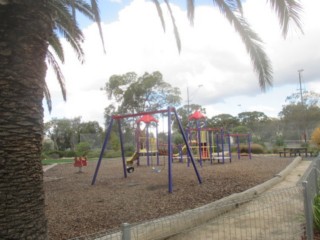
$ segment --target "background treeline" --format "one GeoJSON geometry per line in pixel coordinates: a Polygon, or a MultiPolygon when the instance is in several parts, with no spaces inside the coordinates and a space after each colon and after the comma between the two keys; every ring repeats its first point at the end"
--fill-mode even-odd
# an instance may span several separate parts
{"type": "MultiPolygon", "coordinates": [[[[105,135],[105,130],[109,124],[112,114],[130,114],[167,108],[167,106],[175,106],[182,124],[186,129],[188,122],[188,116],[198,109],[206,115],[206,109],[198,104],[181,105],[180,89],[172,87],[169,83],[165,82],[160,72],[146,73],[139,77],[134,71],[121,75],[114,75],[109,78],[104,88],[111,103],[105,109],[105,126],[101,127],[97,121],[82,122],[80,117],[72,119],[53,119],[45,124],[45,137],[43,143],[43,158],[64,157],[69,157],[85,155],[89,157],[98,157],[105,135]]],[[[319,93],[304,91],[302,96],[298,93],[294,93],[286,98],[286,102],[277,118],[272,118],[259,111],[248,111],[242,112],[235,116],[228,114],[221,114],[214,116],[208,116],[204,126],[212,128],[223,128],[225,132],[234,133],[252,133],[252,141],[260,152],[261,146],[264,152],[275,152],[280,148],[286,145],[305,145],[309,147],[314,147],[310,142],[312,134],[320,125],[319,93]]],[[[136,125],[134,117],[121,120],[126,155],[132,154],[135,150],[135,141],[134,134],[136,125]]],[[[117,124],[113,125],[105,157],[120,157],[120,144],[117,124]]],[[[173,132],[172,137],[175,144],[182,143],[182,138],[177,129],[177,123],[173,120],[173,132]]],[[[165,142],[167,138],[166,132],[160,126],[158,138],[165,142]]],[[[159,125],[163,127],[166,123],[167,115],[159,116],[159,125]]]]}

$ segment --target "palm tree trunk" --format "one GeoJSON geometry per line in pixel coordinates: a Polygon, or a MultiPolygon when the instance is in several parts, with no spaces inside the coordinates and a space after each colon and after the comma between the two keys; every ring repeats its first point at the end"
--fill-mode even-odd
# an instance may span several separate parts
{"type": "Polygon", "coordinates": [[[43,132],[43,109],[42,104],[46,67],[45,58],[48,45],[47,40],[52,31],[50,14],[47,9],[46,0],[21,0],[14,3],[0,3],[0,239],[47,239],[47,223],[45,215],[45,208],[43,185],[43,172],[40,158],[43,132]]]}

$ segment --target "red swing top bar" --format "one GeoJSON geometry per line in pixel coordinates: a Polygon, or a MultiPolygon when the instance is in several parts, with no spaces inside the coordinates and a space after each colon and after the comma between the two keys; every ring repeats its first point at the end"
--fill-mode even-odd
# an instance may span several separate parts
{"type": "MultiPolygon", "coordinates": [[[[168,109],[164,109],[166,110],[160,110],[147,112],[143,112],[134,114],[116,115],[113,115],[112,118],[116,120],[126,118],[140,116],[144,115],[148,115],[148,114],[150,115],[160,113],[164,113],[168,112],[168,109]]],[[[174,108],[170,108],[170,112],[174,111],[176,109],[174,108]]]]}

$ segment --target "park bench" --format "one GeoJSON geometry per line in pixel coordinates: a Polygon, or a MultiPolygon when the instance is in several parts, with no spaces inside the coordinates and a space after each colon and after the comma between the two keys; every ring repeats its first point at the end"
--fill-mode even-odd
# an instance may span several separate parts
{"type": "Polygon", "coordinates": [[[282,157],[282,154],[285,158],[287,154],[290,154],[291,157],[291,153],[287,151],[280,151],[278,152],[280,157],[282,157]]]}

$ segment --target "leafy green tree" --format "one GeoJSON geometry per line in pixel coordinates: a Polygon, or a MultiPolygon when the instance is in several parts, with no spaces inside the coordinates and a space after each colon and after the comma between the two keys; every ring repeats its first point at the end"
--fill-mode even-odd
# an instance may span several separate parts
{"type": "Polygon", "coordinates": [[[209,126],[213,128],[223,128],[227,131],[229,131],[235,127],[239,125],[239,119],[229,114],[220,114],[218,115],[214,116],[208,120],[208,126],[209,126]]]}
{"type": "Polygon", "coordinates": [[[312,106],[301,105],[301,103],[296,104],[292,104],[284,105],[281,112],[279,114],[280,119],[283,123],[283,127],[282,131],[285,139],[295,140],[299,139],[303,140],[305,136],[307,140],[309,135],[310,136],[314,128],[319,125],[320,113],[320,108],[317,106],[312,105],[312,106]],[[306,136],[303,135],[306,134],[306,136]]]}
{"type": "MultiPolygon", "coordinates": [[[[2,205],[0,209],[2,217],[0,221],[0,225],[5,227],[0,229],[0,238],[5,239],[31,238],[44,240],[47,236],[47,227],[44,208],[43,176],[41,161],[41,152],[43,129],[43,111],[42,102],[44,95],[50,100],[49,92],[45,83],[45,78],[47,66],[45,61],[48,55],[48,47],[54,32],[56,22],[63,19],[56,15],[60,8],[67,8],[69,14],[63,16],[67,19],[66,23],[76,23],[76,14],[77,4],[88,1],[72,0],[2,0],[0,4],[0,97],[1,101],[0,110],[0,133],[2,134],[0,156],[1,181],[0,188],[2,205]]],[[[272,70],[267,57],[261,46],[262,42],[258,36],[252,31],[243,17],[241,1],[237,0],[231,1],[215,0],[214,2],[239,33],[253,62],[254,68],[258,73],[260,86],[264,89],[266,85],[271,84],[271,76],[272,70]]],[[[296,0],[289,0],[277,1],[273,0],[269,2],[278,15],[285,36],[291,19],[300,27],[299,14],[301,7],[296,0]]],[[[90,4],[93,21],[100,22],[97,0],[91,0],[90,4]]],[[[193,1],[188,1],[188,16],[192,22],[194,15],[194,5],[193,1]]],[[[161,7],[158,0],[154,1],[164,27],[161,7]]],[[[172,22],[175,22],[169,3],[165,1],[171,15],[172,22]]],[[[177,37],[177,43],[180,48],[177,28],[174,24],[174,30],[177,37]]],[[[73,31],[67,33],[70,38],[76,30],[72,27],[73,31]]],[[[70,41],[70,45],[74,45],[74,41],[70,41]]],[[[102,37],[100,24],[100,36],[102,37]]]]}
{"type": "MultiPolygon", "coordinates": [[[[177,109],[177,113],[181,122],[182,125],[185,129],[188,125],[189,121],[189,119],[188,119],[191,114],[198,110],[202,112],[204,114],[206,114],[206,109],[201,106],[202,105],[195,104],[191,104],[189,105],[184,105],[184,106],[177,109]]],[[[173,131],[177,131],[178,130],[178,126],[176,121],[174,117],[173,121],[174,121],[173,127],[173,131]]]]}
{"type": "MultiPolygon", "coordinates": [[[[117,113],[136,113],[141,112],[158,110],[168,106],[176,106],[180,104],[181,99],[180,95],[180,91],[177,87],[172,87],[169,83],[165,82],[161,73],[157,71],[151,74],[147,73],[139,77],[134,73],[130,72],[123,75],[115,75],[111,76],[106,84],[105,89],[108,95],[109,99],[113,98],[119,105],[117,109],[117,113]]],[[[112,110],[112,105],[107,108],[112,110]]]]}

